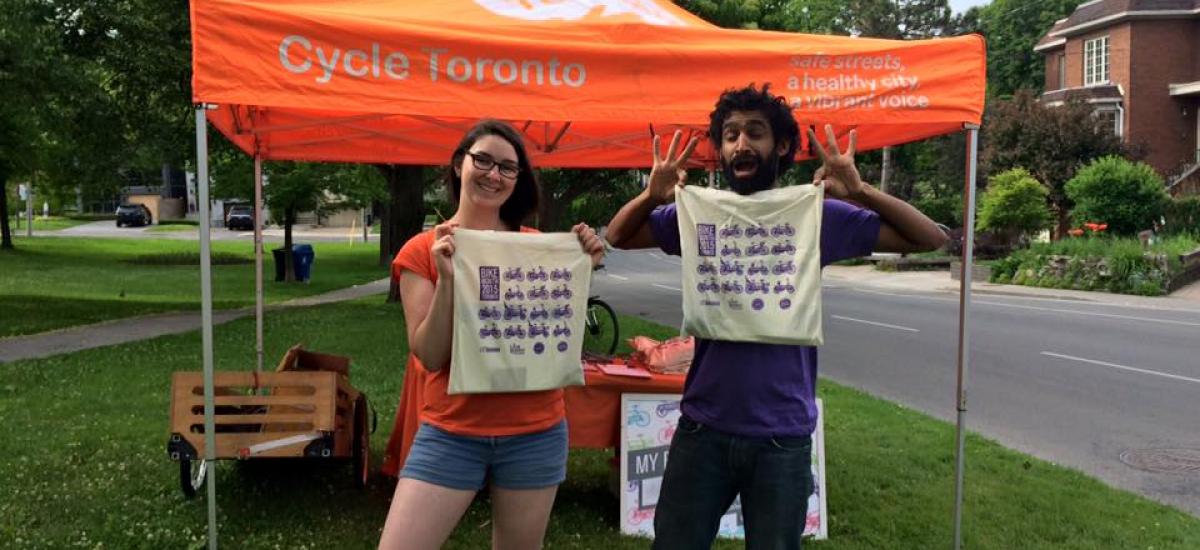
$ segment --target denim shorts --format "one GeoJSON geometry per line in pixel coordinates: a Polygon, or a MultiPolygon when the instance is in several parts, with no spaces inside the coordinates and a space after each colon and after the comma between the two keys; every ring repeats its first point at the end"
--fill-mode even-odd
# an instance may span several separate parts
{"type": "Polygon", "coordinates": [[[421,424],[399,477],[414,479],[457,490],[481,490],[487,480],[500,488],[517,490],[546,488],[558,485],[565,480],[568,446],[568,431],[565,419],[551,428],[541,432],[508,436],[466,436],[453,434],[426,423],[421,424]]]}

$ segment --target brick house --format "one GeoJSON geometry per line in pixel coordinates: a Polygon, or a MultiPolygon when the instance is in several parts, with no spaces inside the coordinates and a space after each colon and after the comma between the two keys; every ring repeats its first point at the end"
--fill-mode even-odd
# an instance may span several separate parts
{"type": "Polygon", "coordinates": [[[1200,77],[1200,0],[1093,0],[1079,5],[1069,17],[1058,21],[1033,49],[1045,57],[1045,90],[1041,100],[1049,105],[1059,104],[1070,98],[1081,98],[1094,106],[1096,115],[1105,121],[1127,143],[1143,147],[1146,153],[1145,161],[1166,177],[1172,195],[1200,193],[1200,77]]]}

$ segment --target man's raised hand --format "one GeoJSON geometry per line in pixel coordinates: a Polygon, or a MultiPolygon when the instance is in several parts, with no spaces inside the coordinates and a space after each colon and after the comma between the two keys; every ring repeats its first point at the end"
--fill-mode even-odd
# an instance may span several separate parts
{"type": "Polygon", "coordinates": [[[648,192],[659,203],[668,203],[674,200],[675,188],[686,184],[687,173],[684,167],[686,162],[699,142],[699,138],[695,136],[691,137],[681,153],[677,157],[675,154],[682,136],[682,132],[676,129],[665,155],[660,155],[660,138],[656,134],[653,139],[653,149],[654,163],[649,177],[648,192]]]}
{"type": "Polygon", "coordinates": [[[854,199],[864,192],[866,185],[862,180],[854,162],[854,156],[856,149],[856,131],[851,129],[846,153],[841,152],[831,125],[825,125],[828,148],[823,147],[812,128],[807,131],[811,143],[823,164],[814,174],[814,184],[825,186],[827,194],[837,199],[854,199]]]}

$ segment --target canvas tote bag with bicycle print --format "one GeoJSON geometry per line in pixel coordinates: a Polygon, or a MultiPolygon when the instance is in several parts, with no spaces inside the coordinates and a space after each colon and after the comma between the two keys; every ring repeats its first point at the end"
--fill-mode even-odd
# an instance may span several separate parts
{"type": "Polygon", "coordinates": [[[584,384],[581,356],[587,295],[592,275],[591,259],[582,249],[574,233],[525,233],[467,230],[455,229],[454,277],[453,290],[455,314],[448,394],[537,391],[584,384]]]}
{"type": "Polygon", "coordinates": [[[822,344],[820,266],[820,233],[824,188],[811,184],[762,191],[746,196],[728,191],[691,186],[678,189],[676,195],[682,255],[683,333],[706,339],[818,346],[822,344]]]}

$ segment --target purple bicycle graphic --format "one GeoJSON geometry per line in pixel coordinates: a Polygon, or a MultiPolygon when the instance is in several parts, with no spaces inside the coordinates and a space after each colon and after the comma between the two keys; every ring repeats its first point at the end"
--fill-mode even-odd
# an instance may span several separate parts
{"type": "Polygon", "coordinates": [[[526,335],[524,328],[518,325],[519,326],[510,326],[505,328],[504,333],[504,338],[509,339],[513,338],[524,339],[526,335]]]}
{"type": "Polygon", "coordinates": [[[701,275],[712,274],[716,274],[716,266],[710,262],[705,261],[700,263],[697,267],[697,273],[701,275]]]}
{"type": "Polygon", "coordinates": [[[795,232],[794,228],[788,223],[783,223],[783,224],[772,227],[771,231],[771,235],[775,237],[794,236],[795,232]]]}
{"type": "Polygon", "coordinates": [[[719,236],[723,238],[737,238],[742,236],[743,232],[739,224],[733,224],[733,225],[721,228],[719,232],[719,236]]]}
{"type": "Polygon", "coordinates": [[[711,279],[707,281],[702,281],[697,284],[697,290],[702,293],[716,292],[720,292],[720,285],[715,279],[711,279]]]}
{"type": "Polygon", "coordinates": [[[747,294],[753,294],[758,293],[767,294],[770,292],[769,287],[769,283],[764,279],[756,282],[748,278],[746,280],[745,290],[747,294]]]}
{"type": "Polygon", "coordinates": [[[774,255],[778,255],[795,254],[795,247],[790,243],[784,243],[782,244],[777,244],[772,247],[771,252],[774,255]]]}
{"type": "Polygon", "coordinates": [[[561,299],[570,299],[573,295],[573,293],[566,284],[555,288],[551,293],[551,297],[556,300],[561,299]]]}
{"type": "Polygon", "coordinates": [[[562,325],[556,325],[553,331],[553,337],[571,337],[571,331],[568,326],[562,325]]]}
{"type": "Polygon", "coordinates": [[[731,262],[724,260],[720,260],[720,275],[728,275],[733,274],[742,275],[744,272],[744,266],[741,262],[736,260],[731,262]]]}
{"type": "Polygon", "coordinates": [[[727,293],[740,294],[743,292],[743,288],[741,284],[735,281],[726,281],[721,284],[721,288],[722,292],[727,293]]]}
{"type": "Polygon", "coordinates": [[[505,300],[525,300],[525,294],[518,288],[514,287],[507,290],[505,294],[505,300]]]}
{"type": "Polygon", "coordinates": [[[523,320],[527,320],[527,310],[525,305],[513,305],[505,304],[504,309],[503,319],[507,321],[516,319],[523,320]]]}
{"type": "Polygon", "coordinates": [[[770,271],[765,262],[760,261],[756,261],[751,263],[746,275],[751,275],[751,276],[760,274],[765,276],[770,271]]]}
{"type": "Polygon", "coordinates": [[[793,294],[795,291],[795,287],[789,282],[780,281],[775,284],[774,289],[774,293],[777,294],[784,293],[793,294]]]}
{"type": "Polygon", "coordinates": [[[529,319],[532,320],[544,319],[548,319],[550,315],[549,311],[542,305],[537,305],[532,308],[529,313],[529,319]]]}
{"type": "Polygon", "coordinates": [[[494,319],[498,320],[502,318],[502,314],[499,308],[494,306],[490,307],[485,307],[480,308],[478,315],[480,320],[485,321],[494,319]]]}
{"type": "Polygon", "coordinates": [[[544,281],[548,280],[548,275],[542,266],[537,266],[539,267],[529,269],[526,273],[527,278],[530,282],[541,280],[539,281],[544,281]]]}
{"type": "Polygon", "coordinates": [[[748,257],[759,256],[764,256],[769,253],[768,246],[766,241],[760,241],[750,245],[746,250],[746,254],[748,257]]]}
{"type": "Polygon", "coordinates": [[[550,276],[552,281],[570,281],[572,276],[571,271],[565,268],[560,269],[556,269],[552,270],[550,276]]]}
{"type": "Polygon", "coordinates": [[[735,243],[731,243],[723,246],[721,252],[721,256],[724,257],[730,256],[737,257],[742,257],[742,251],[735,243]]]}
{"type": "Polygon", "coordinates": [[[772,273],[776,275],[791,274],[795,274],[796,270],[795,263],[791,260],[773,266],[772,273]]]}
{"type": "Polygon", "coordinates": [[[501,332],[499,328],[494,323],[484,327],[479,330],[480,338],[487,338],[489,337],[497,339],[501,338],[501,332]]]}
{"type": "Polygon", "coordinates": [[[527,295],[529,300],[544,300],[549,298],[550,294],[545,285],[540,285],[540,286],[532,288],[528,291],[527,295]]]}
{"type": "Polygon", "coordinates": [[[536,324],[532,322],[527,324],[528,335],[531,339],[539,336],[548,337],[550,334],[549,326],[544,323],[536,324]]]}
{"type": "Polygon", "coordinates": [[[555,319],[568,319],[572,317],[573,313],[571,306],[569,304],[566,304],[556,307],[552,310],[552,317],[555,319]]]}
{"type": "Polygon", "coordinates": [[[758,237],[768,237],[768,231],[765,227],[761,226],[752,226],[747,228],[745,232],[745,236],[749,238],[758,237]]]}
{"type": "Polygon", "coordinates": [[[525,278],[520,267],[513,267],[511,268],[507,268],[504,273],[503,278],[506,281],[524,281],[525,278]]]}

